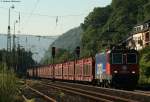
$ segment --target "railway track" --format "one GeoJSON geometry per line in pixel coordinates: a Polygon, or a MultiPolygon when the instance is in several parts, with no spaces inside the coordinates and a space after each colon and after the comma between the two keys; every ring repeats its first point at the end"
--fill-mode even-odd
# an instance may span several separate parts
{"type": "Polygon", "coordinates": [[[103,88],[92,86],[77,84],[73,83],[59,82],[42,81],[41,80],[39,84],[42,88],[43,87],[47,89],[52,89],[50,88],[54,89],[63,91],[63,92],[72,94],[81,96],[82,97],[87,98],[91,100],[93,100],[93,102],[123,102],[150,102],[150,96],[146,94],[144,94],[137,92],[128,91],[112,89],[107,88],[103,88]]]}
{"type": "Polygon", "coordinates": [[[92,99],[96,101],[105,102],[139,102],[137,101],[131,100],[119,97],[106,94],[96,92],[87,90],[85,90],[78,88],[74,88],[66,86],[59,85],[53,84],[46,85],[42,84],[43,85],[49,87],[55,88],[61,90],[71,93],[83,96],[84,97],[92,99]]]}
{"type": "Polygon", "coordinates": [[[25,102],[29,102],[34,100],[34,102],[58,102],[56,100],[50,97],[39,91],[38,90],[31,87],[27,85],[26,86],[26,90],[25,90],[21,92],[20,90],[20,93],[24,94],[22,96],[25,102]]]}
{"type": "Polygon", "coordinates": [[[133,90],[136,92],[140,93],[144,95],[149,95],[150,97],[150,91],[137,90],[133,90]]]}
{"type": "MultiPolygon", "coordinates": [[[[92,92],[106,95],[116,97],[116,99],[120,100],[122,102],[150,102],[150,94],[146,93],[137,92],[131,91],[120,90],[107,88],[103,88],[94,86],[84,85],[72,83],[60,82],[58,82],[52,83],[51,82],[48,84],[53,85],[51,84],[56,84],[57,86],[59,85],[60,87],[65,86],[68,88],[76,88],[81,89],[87,91],[88,88],[88,91],[92,91],[92,92]]],[[[111,99],[111,98],[112,97],[108,98],[111,99]]],[[[47,81],[46,83],[48,83],[47,81]]]]}

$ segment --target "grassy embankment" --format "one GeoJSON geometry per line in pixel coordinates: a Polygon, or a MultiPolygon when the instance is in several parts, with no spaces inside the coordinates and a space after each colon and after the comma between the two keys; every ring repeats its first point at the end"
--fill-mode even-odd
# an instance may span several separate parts
{"type": "Polygon", "coordinates": [[[20,98],[17,90],[19,84],[18,83],[19,80],[15,77],[17,76],[12,72],[14,71],[9,71],[7,70],[7,66],[5,64],[1,64],[0,67],[0,102],[21,102],[19,98],[20,98]]]}

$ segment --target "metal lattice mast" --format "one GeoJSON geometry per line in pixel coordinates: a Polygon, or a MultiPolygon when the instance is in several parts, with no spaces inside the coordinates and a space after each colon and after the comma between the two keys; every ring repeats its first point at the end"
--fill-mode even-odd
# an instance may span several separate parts
{"type": "Polygon", "coordinates": [[[10,9],[9,7],[9,11],[8,24],[8,28],[7,41],[7,51],[10,52],[11,50],[11,41],[10,28],[10,9]]]}
{"type": "Polygon", "coordinates": [[[16,23],[18,23],[18,21],[17,19],[14,23],[14,28],[13,41],[13,48],[12,48],[15,52],[16,48],[16,39],[15,41],[16,37],[15,32],[16,23]]]}

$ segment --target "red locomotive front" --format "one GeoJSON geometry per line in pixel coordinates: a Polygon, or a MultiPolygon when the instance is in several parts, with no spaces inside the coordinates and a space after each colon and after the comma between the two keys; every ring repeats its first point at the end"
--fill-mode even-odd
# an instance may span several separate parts
{"type": "Polygon", "coordinates": [[[134,50],[124,49],[115,49],[110,52],[110,73],[112,76],[112,82],[113,86],[117,87],[134,88],[137,84],[139,77],[139,71],[138,56],[138,52],[134,50]]]}

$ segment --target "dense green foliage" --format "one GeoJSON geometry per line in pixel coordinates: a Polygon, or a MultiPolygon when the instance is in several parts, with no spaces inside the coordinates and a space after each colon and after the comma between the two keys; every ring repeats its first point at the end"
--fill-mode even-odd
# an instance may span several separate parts
{"type": "Polygon", "coordinates": [[[118,43],[122,40],[129,36],[132,31],[133,26],[137,24],[147,20],[150,19],[150,1],[148,0],[112,0],[112,4],[106,7],[98,7],[93,10],[85,19],[83,24],[81,24],[83,29],[82,40],[82,56],[93,55],[99,51],[103,49],[109,45],[118,43]]]}
{"type": "Polygon", "coordinates": [[[8,69],[13,69],[15,72],[20,73],[25,73],[27,68],[30,66],[35,64],[34,60],[32,58],[32,54],[29,50],[29,53],[27,50],[26,52],[24,48],[19,48],[15,51],[8,52],[5,50],[0,50],[0,63],[6,63],[6,64],[8,67],[8,69]]]}
{"type": "Polygon", "coordinates": [[[148,47],[144,48],[144,49],[140,51],[140,73],[141,77],[140,75],[141,79],[140,77],[140,83],[150,83],[150,47],[148,47]]]}

